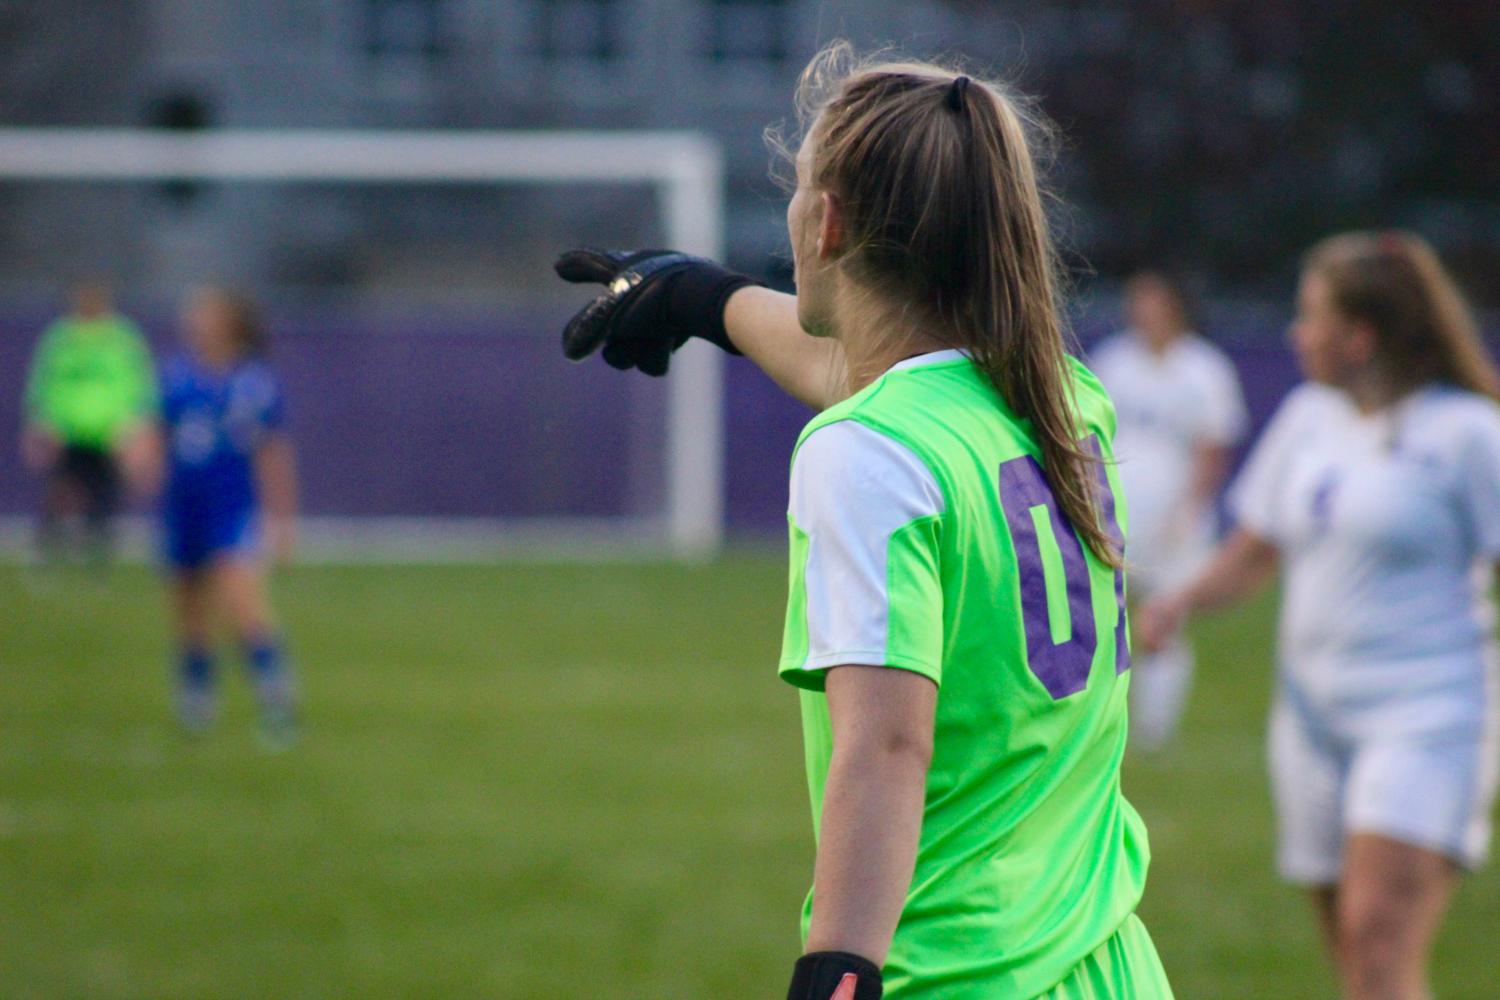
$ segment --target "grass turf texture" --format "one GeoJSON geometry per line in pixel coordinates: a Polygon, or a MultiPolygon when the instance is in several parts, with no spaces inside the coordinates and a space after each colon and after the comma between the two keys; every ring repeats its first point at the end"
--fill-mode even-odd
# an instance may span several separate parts
{"type": "MultiPolygon", "coordinates": [[[[215,734],[193,743],[169,722],[162,596],[149,571],[123,568],[103,588],[32,597],[14,568],[0,571],[0,998],[455,996],[459,997],[730,998],[779,995],[797,950],[796,915],[813,860],[795,695],[773,677],[785,572],[780,558],[741,555],[704,568],[650,565],[296,569],[277,583],[306,694],[307,733],[299,748],[276,757],[256,751],[241,668],[233,661],[227,713],[215,734]]],[[[1270,606],[1264,602],[1244,614],[1205,621],[1198,634],[1204,667],[1181,742],[1162,756],[1129,761],[1125,787],[1150,824],[1156,856],[1143,912],[1181,998],[1332,996],[1304,900],[1271,876],[1271,819],[1262,762],[1262,728],[1269,687],[1270,606]]],[[[1492,997],[1500,980],[1500,875],[1492,868],[1464,883],[1438,951],[1437,990],[1446,999],[1492,997]]]]}

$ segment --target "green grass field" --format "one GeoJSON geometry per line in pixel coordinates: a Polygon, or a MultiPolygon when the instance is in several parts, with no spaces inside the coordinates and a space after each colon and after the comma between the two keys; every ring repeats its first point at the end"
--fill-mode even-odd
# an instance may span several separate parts
{"type": "MultiPolygon", "coordinates": [[[[663,1000],[779,996],[797,947],[796,916],[813,860],[795,695],[773,676],[785,575],[781,558],[741,555],[704,568],[647,565],[296,569],[277,586],[304,683],[308,727],[303,745],[280,757],[259,753],[250,733],[250,706],[237,667],[223,724],[205,741],[187,742],[170,724],[161,595],[149,571],[124,568],[102,589],[33,597],[14,569],[0,569],[0,998],[471,997],[663,1000]]],[[[1270,607],[1204,623],[1198,635],[1205,664],[1182,742],[1163,757],[1129,762],[1125,789],[1149,822],[1156,856],[1143,910],[1181,998],[1304,998],[1333,996],[1302,898],[1274,880],[1261,732],[1269,689],[1270,607]]],[[[1465,883],[1438,952],[1437,995],[1448,1000],[1500,997],[1500,876],[1493,868],[1465,883]]]]}

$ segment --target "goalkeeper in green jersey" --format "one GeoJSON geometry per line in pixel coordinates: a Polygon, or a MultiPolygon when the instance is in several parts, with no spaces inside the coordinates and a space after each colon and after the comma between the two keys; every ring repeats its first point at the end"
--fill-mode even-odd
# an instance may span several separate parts
{"type": "Polygon", "coordinates": [[[1143,824],[1120,790],[1128,681],[1122,561],[1124,511],[1110,459],[1114,409],[1095,377],[1065,352],[1056,264],[1028,142],[1029,123],[1005,89],[926,64],[857,63],[838,45],[810,65],[800,93],[804,127],[788,215],[798,295],[777,295],[710,262],[674,253],[573,251],[557,262],[564,279],[604,281],[607,290],[567,325],[564,350],[578,358],[600,346],[609,364],[661,374],[678,346],[694,335],[751,358],[791,393],[820,410],[800,437],[792,462],[789,513],[792,566],[780,674],[799,689],[818,856],[803,921],[806,953],[793,965],[790,1000],[966,1000],[1171,997],[1171,990],[1137,908],[1149,855],[1143,824]]]}
{"type": "Polygon", "coordinates": [[[120,500],[123,464],[127,464],[155,408],[156,393],[151,356],[136,325],[113,311],[107,289],[88,283],[73,290],[72,311],[46,328],[34,352],[26,388],[22,453],[28,467],[47,478],[39,529],[39,547],[44,557],[56,556],[69,520],[82,520],[87,550],[98,561],[108,556],[111,520],[120,500]]]}

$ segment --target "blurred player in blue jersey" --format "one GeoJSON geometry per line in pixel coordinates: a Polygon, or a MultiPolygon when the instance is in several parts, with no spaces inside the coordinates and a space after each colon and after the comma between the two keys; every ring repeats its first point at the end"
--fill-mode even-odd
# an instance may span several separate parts
{"type": "Polygon", "coordinates": [[[1489,590],[1500,561],[1500,378],[1456,287],[1429,246],[1414,234],[1349,233],[1321,242],[1306,258],[1291,339],[1307,381],[1286,397],[1229,494],[1238,527],[1194,580],[1145,604],[1135,624],[1142,647],[1160,646],[1193,612],[1244,600],[1279,569],[1283,581],[1276,700],[1271,719],[1269,756],[1278,820],[1280,873],[1309,890],[1350,1000],[1427,1000],[1430,951],[1461,871],[1481,864],[1488,850],[1497,771],[1497,681],[1489,590]]]}
{"type": "Polygon", "coordinates": [[[251,670],[260,711],[259,735],[269,748],[283,748],[295,738],[294,689],[267,594],[266,556],[287,560],[293,547],[296,485],[293,451],[284,431],[281,387],[263,358],[264,334],[257,312],[250,300],[223,289],[209,289],[191,296],[182,313],[182,326],[187,351],[164,366],[161,382],[162,451],[167,469],[162,503],[163,553],[168,567],[178,652],[177,701],[180,720],[190,732],[206,730],[215,718],[217,705],[213,646],[216,621],[229,623],[251,670]]]}

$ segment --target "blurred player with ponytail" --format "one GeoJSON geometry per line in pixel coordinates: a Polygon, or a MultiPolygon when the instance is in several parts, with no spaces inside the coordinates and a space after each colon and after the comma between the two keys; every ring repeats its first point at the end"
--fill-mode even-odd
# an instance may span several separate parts
{"type": "Polygon", "coordinates": [[[1488,849],[1497,760],[1493,614],[1487,598],[1500,551],[1500,380],[1459,292],[1430,247],[1414,234],[1350,233],[1320,242],[1306,257],[1290,339],[1308,381],[1286,397],[1229,495],[1238,526],[1195,580],[1141,608],[1138,638],[1145,647],[1165,642],[1193,612],[1242,601],[1281,570],[1283,588],[1276,701],[1270,726],[1270,762],[1279,822],[1278,863],[1283,876],[1310,889],[1349,998],[1425,999],[1432,944],[1461,870],[1480,864],[1488,849]]]}
{"type": "Polygon", "coordinates": [[[1135,916],[1149,861],[1144,827],[1119,789],[1129,679],[1121,566],[1122,512],[1109,464],[1115,413],[1098,380],[1066,352],[1056,263],[1022,106],[1006,89],[927,64],[854,62],[844,45],[824,51],[805,72],[799,100],[804,127],[788,215],[798,296],[775,294],[708,261],[662,251],[621,254],[575,250],[558,261],[563,277],[609,285],[565,330],[565,349],[576,358],[601,345],[608,363],[662,373],[676,347],[694,335],[749,356],[791,393],[822,411],[803,431],[793,457],[790,492],[791,575],[780,674],[800,690],[818,853],[804,923],[806,953],[793,967],[790,1000],[987,1000],[998,997],[1168,997],[1172,995],[1146,928],[1135,916]]]}
{"type": "Polygon", "coordinates": [[[190,297],[181,317],[187,352],[166,365],[162,380],[162,446],[167,468],[162,504],[164,555],[168,566],[177,645],[177,696],[180,719],[189,732],[210,727],[216,713],[215,623],[226,619],[251,671],[260,712],[259,735],[268,749],[284,748],[295,736],[293,685],[267,594],[266,555],[285,561],[292,552],[297,484],[292,449],[285,433],[280,384],[265,360],[265,333],[255,305],[241,294],[210,288],[190,297]]]}

